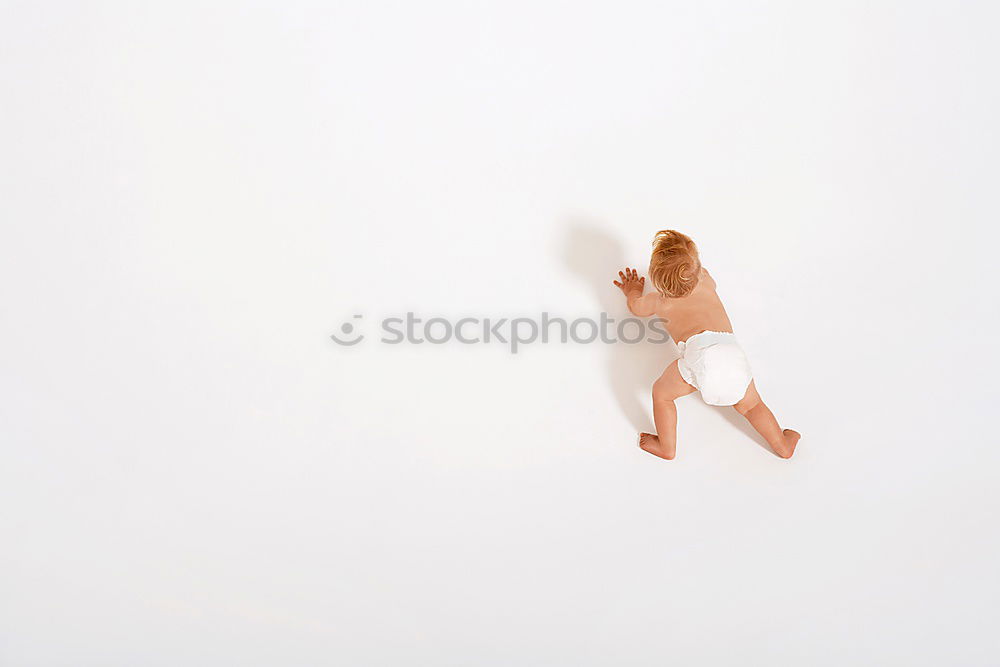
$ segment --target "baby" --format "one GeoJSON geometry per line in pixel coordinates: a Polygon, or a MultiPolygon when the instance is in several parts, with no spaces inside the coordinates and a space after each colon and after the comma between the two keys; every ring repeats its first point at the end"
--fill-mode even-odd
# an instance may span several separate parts
{"type": "Polygon", "coordinates": [[[676,451],[676,399],[700,389],[704,401],[711,405],[734,406],[767,441],[779,457],[790,458],[801,435],[790,429],[782,430],[756,390],[748,362],[732,331],[732,326],[716,290],[716,282],[701,265],[696,246],[688,236],[673,230],[663,230],[656,233],[649,269],[650,281],[657,291],[643,295],[645,277],[640,278],[634,269],[626,268],[614,283],[626,295],[629,309],[637,317],[660,316],[682,355],[670,365],[652,386],[653,414],[657,434],[640,433],[639,446],[647,452],[666,459],[673,459],[676,451]]]}

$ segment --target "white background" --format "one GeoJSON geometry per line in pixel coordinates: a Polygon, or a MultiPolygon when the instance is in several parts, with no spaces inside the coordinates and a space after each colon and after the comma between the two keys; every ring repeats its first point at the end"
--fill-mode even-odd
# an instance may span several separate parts
{"type": "Polygon", "coordinates": [[[981,665],[998,663],[997,346],[998,9],[989,2],[470,2],[2,3],[0,36],[0,665],[74,665],[981,665]],[[624,314],[611,281],[620,265],[645,266],[654,231],[682,229],[698,242],[750,357],[762,393],[783,423],[804,433],[791,462],[771,456],[726,409],[706,407],[696,394],[680,400],[679,458],[662,462],[635,448],[635,431],[650,427],[648,387],[673,355],[673,347],[535,344],[512,356],[503,345],[381,345],[377,318],[406,313],[459,317],[624,314]],[[356,313],[367,338],[354,348],[338,347],[328,337],[356,313]]]}

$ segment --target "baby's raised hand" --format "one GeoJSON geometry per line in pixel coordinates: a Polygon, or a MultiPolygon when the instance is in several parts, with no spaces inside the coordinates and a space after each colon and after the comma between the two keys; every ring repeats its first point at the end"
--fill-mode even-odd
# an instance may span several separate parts
{"type": "Polygon", "coordinates": [[[619,271],[620,282],[617,280],[613,281],[614,285],[620,288],[626,297],[630,296],[634,293],[638,296],[642,295],[644,288],[644,277],[638,277],[637,271],[626,267],[624,272],[619,271]]]}

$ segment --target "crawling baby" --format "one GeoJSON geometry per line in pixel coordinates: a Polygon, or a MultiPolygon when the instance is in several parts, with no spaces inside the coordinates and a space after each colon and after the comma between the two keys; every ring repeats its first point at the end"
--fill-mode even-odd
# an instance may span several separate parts
{"type": "Polygon", "coordinates": [[[626,296],[629,310],[638,317],[660,316],[681,353],[680,358],[671,363],[652,387],[653,413],[657,434],[640,433],[639,445],[643,450],[665,459],[673,459],[676,452],[676,414],[675,399],[699,390],[705,402],[712,405],[735,407],[766,440],[779,457],[790,458],[801,435],[795,431],[781,428],[770,410],[757,392],[746,356],[732,332],[732,326],[716,290],[716,282],[701,265],[696,246],[688,236],[673,230],[663,230],[656,233],[649,269],[650,281],[657,291],[643,295],[645,278],[629,267],[619,273],[620,280],[613,281],[626,296]]]}

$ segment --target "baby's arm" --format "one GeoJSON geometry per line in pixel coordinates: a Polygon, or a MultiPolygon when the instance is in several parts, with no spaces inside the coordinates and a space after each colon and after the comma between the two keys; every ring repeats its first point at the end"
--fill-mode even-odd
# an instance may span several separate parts
{"type": "Polygon", "coordinates": [[[634,269],[626,268],[624,272],[620,271],[619,275],[622,281],[613,281],[615,285],[619,287],[627,298],[628,310],[637,317],[647,317],[655,314],[655,305],[657,296],[655,292],[644,296],[644,277],[639,277],[634,269]]]}

